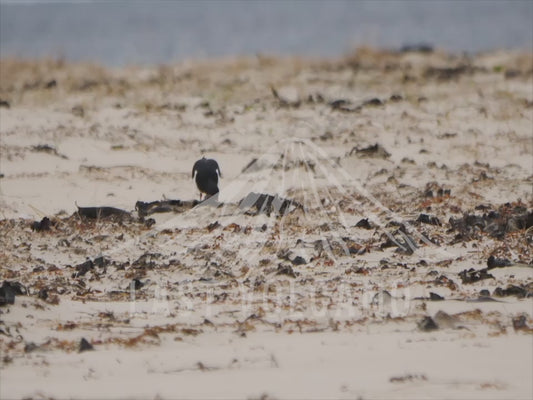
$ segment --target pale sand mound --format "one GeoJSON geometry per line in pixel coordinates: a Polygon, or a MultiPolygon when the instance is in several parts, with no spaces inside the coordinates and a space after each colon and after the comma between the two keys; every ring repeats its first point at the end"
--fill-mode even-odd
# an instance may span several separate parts
{"type": "Polygon", "coordinates": [[[0,398],[411,398],[530,399],[533,395],[533,257],[531,253],[533,193],[533,59],[531,54],[490,53],[470,58],[442,54],[390,53],[366,49],[341,60],[278,59],[265,57],[185,63],[169,66],[112,70],[92,65],[73,65],[58,61],[0,60],[1,281],[0,298],[0,312],[0,398]],[[222,170],[220,207],[191,207],[198,194],[190,173],[194,162],[203,155],[217,160],[222,170]],[[298,202],[286,215],[246,213],[237,203],[250,192],[276,194],[298,202]],[[164,199],[187,200],[172,212],[137,217],[134,204],[164,199]],[[74,213],[79,206],[110,206],[133,212],[131,216],[86,220],[74,213]],[[84,346],[95,350],[79,352],[81,338],[84,346]]]}

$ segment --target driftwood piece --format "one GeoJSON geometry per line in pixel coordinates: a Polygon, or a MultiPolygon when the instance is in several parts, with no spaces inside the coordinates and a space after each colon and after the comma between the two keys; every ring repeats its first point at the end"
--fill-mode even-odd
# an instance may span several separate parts
{"type": "Polygon", "coordinates": [[[144,217],[152,214],[159,213],[171,212],[178,213],[188,209],[192,208],[200,203],[198,200],[187,201],[177,200],[165,200],[161,201],[146,202],[137,201],[135,207],[139,217],[144,217]]]}
{"type": "MultiPolygon", "coordinates": [[[[285,215],[298,208],[303,209],[302,205],[294,200],[266,194],[251,192],[238,203],[239,208],[249,215],[257,215],[263,213],[270,216],[273,212],[276,215],[285,215]]],[[[205,205],[220,207],[224,203],[219,203],[214,196],[203,201],[193,200],[184,201],[180,200],[167,200],[147,202],[137,201],[135,207],[138,215],[141,219],[147,216],[157,213],[165,213],[170,212],[177,213],[181,213],[194,207],[205,205]]]]}
{"type": "Polygon", "coordinates": [[[79,216],[84,218],[91,219],[103,219],[111,217],[117,217],[121,218],[126,217],[131,217],[130,213],[124,210],[113,207],[79,207],[77,212],[79,216]]]}

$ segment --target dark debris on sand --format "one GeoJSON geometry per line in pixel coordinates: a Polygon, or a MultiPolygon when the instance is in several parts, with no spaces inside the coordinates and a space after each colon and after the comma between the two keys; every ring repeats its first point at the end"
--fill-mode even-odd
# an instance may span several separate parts
{"type": "Polygon", "coordinates": [[[507,233],[530,228],[533,224],[533,211],[528,211],[527,208],[521,205],[514,205],[507,203],[494,210],[481,215],[471,214],[466,214],[461,218],[456,219],[450,218],[449,222],[451,231],[459,232],[455,240],[466,241],[475,239],[480,232],[484,232],[497,239],[503,239],[507,233]]]}

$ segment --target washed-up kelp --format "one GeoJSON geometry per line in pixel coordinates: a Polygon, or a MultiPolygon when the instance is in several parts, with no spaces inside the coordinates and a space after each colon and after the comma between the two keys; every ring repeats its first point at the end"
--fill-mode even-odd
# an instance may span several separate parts
{"type": "Polygon", "coordinates": [[[81,217],[89,219],[103,219],[113,217],[123,218],[126,217],[131,217],[131,214],[129,212],[113,207],[78,207],[77,214],[81,217]]]}
{"type": "Polygon", "coordinates": [[[239,206],[240,209],[245,210],[245,213],[253,215],[264,213],[269,216],[273,213],[277,215],[285,215],[297,208],[304,208],[301,204],[293,200],[270,195],[252,192],[240,201],[239,206]]]}
{"type": "Polygon", "coordinates": [[[450,218],[451,231],[457,231],[459,236],[457,239],[466,240],[471,240],[475,238],[477,232],[485,232],[497,239],[503,239],[506,233],[524,229],[529,229],[533,224],[533,212],[521,206],[514,206],[508,203],[502,206],[496,211],[491,211],[482,215],[466,214],[461,218],[458,219],[450,218]]]}
{"type": "Polygon", "coordinates": [[[190,209],[200,203],[199,201],[195,200],[190,201],[174,200],[165,200],[161,201],[146,202],[137,201],[135,208],[139,216],[142,217],[156,213],[161,213],[172,212],[177,213],[182,212],[185,210],[190,209]]]}

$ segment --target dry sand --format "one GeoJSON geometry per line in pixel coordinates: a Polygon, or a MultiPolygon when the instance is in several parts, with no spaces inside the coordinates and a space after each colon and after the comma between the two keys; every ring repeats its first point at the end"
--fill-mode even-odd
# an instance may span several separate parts
{"type": "Polygon", "coordinates": [[[158,67],[112,69],[57,60],[0,60],[0,169],[1,177],[0,278],[16,295],[14,303],[0,307],[0,398],[244,398],[366,398],[531,399],[533,395],[533,270],[531,214],[533,206],[533,55],[497,52],[468,57],[438,53],[394,53],[363,49],[340,60],[282,59],[262,56],[228,60],[199,61],[158,67]],[[179,207],[174,211],[137,218],[135,203],[167,199],[194,200],[199,196],[190,174],[194,161],[203,155],[217,159],[222,170],[220,206],[179,207]],[[236,203],[251,192],[277,194],[301,203],[285,215],[245,213],[236,203]],[[132,217],[91,220],[79,217],[76,206],[112,206],[131,212],[132,217]],[[510,263],[506,267],[486,269],[490,255],[510,263]],[[50,219],[49,229],[31,229],[46,216],[50,219]],[[79,352],[82,337],[94,350],[79,352]]]}

